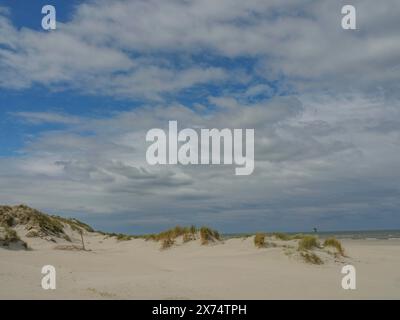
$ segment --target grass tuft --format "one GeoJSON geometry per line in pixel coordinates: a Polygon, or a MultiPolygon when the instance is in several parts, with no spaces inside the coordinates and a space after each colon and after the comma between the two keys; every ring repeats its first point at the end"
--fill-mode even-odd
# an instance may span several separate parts
{"type": "Polygon", "coordinates": [[[296,240],[300,240],[307,236],[308,235],[300,234],[294,234],[296,235],[293,235],[292,234],[291,239],[296,240]]]}
{"type": "Polygon", "coordinates": [[[277,232],[279,233],[274,233],[272,234],[276,239],[286,241],[291,240],[291,238],[288,234],[277,232]]]}
{"type": "Polygon", "coordinates": [[[305,262],[312,264],[320,265],[323,264],[323,260],[314,253],[310,252],[302,252],[300,253],[305,262]]]}
{"type": "Polygon", "coordinates": [[[204,226],[200,228],[200,234],[201,244],[203,245],[207,245],[210,241],[219,240],[220,240],[220,236],[218,232],[210,228],[204,226]]]}
{"type": "Polygon", "coordinates": [[[118,241],[127,241],[132,240],[133,237],[129,235],[123,234],[117,234],[116,237],[118,241]]]}
{"type": "Polygon", "coordinates": [[[298,250],[302,251],[305,250],[310,250],[314,248],[318,248],[320,246],[319,243],[318,239],[314,236],[308,236],[310,235],[306,236],[305,236],[299,241],[298,246],[298,250]]]}
{"type": "Polygon", "coordinates": [[[266,246],[265,239],[266,236],[265,233],[256,233],[255,237],[254,238],[254,243],[257,248],[264,248],[266,246]]]}
{"type": "Polygon", "coordinates": [[[345,256],[344,249],[340,241],[335,238],[332,237],[325,240],[323,244],[325,248],[326,247],[334,247],[341,256],[345,256]]]}
{"type": "Polygon", "coordinates": [[[183,236],[183,242],[185,243],[189,242],[193,240],[195,240],[195,234],[189,233],[185,233],[183,236]]]}
{"type": "Polygon", "coordinates": [[[173,246],[175,242],[175,240],[170,238],[165,238],[167,239],[163,239],[162,242],[161,246],[161,250],[164,250],[169,248],[173,246]]]}
{"type": "Polygon", "coordinates": [[[22,240],[21,240],[16,231],[5,225],[4,224],[2,228],[4,233],[3,237],[0,237],[0,242],[1,242],[3,246],[8,247],[10,244],[15,243],[19,243],[26,249],[28,249],[28,246],[26,242],[22,240]]]}

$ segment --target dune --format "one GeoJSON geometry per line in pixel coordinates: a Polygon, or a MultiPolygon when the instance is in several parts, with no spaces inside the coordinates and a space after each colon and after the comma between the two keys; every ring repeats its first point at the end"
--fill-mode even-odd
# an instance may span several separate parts
{"type": "Polygon", "coordinates": [[[262,241],[254,236],[227,239],[212,237],[206,243],[202,239],[200,230],[190,231],[190,238],[183,233],[167,233],[174,242],[166,248],[162,249],[162,240],[151,237],[125,237],[96,232],[86,225],[76,220],[51,218],[60,223],[60,229],[45,228],[34,219],[25,219],[23,212],[33,213],[30,208],[8,207],[7,211],[0,208],[0,222],[4,224],[5,212],[13,217],[14,222],[8,221],[8,227],[17,232],[20,242],[27,242],[27,250],[0,246],[0,299],[7,299],[400,299],[400,239],[382,240],[343,240],[341,244],[345,254],[340,254],[333,240],[325,242],[317,238],[318,244],[308,238],[301,243],[303,237],[284,238],[267,234],[262,241]],[[356,268],[357,290],[344,290],[341,286],[342,277],[341,268],[349,263],[356,268]],[[43,290],[41,286],[42,275],[41,270],[44,265],[53,265],[56,269],[57,286],[55,290],[43,290]],[[318,256],[322,263],[314,263],[304,258],[305,254],[318,256]],[[83,235],[85,249],[81,244],[83,235]],[[37,232],[33,235],[28,233],[33,230],[37,232]]]}

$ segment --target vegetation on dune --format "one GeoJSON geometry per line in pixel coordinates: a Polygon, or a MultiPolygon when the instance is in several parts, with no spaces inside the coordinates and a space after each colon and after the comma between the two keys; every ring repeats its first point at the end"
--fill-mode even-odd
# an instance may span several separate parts
{"type": "Polygon", "coordinates": [[[192,225],[189,227],[189,229],[191,234],[194,235],[197,233],[197,229],[196,226],[192,225]]]}
{"type": "MultiPolygon", "coordinates": [[[[76,219],[70,219],[52,215],[50,216],[23,205],[18,206],[0,206],[0,244],[7,247],[14,243],[28,248],[27,244],[20,239],[15,229],[19,226],[24,226],[27,231],[26,237],[41,237],[56,236],[71,242],[71,240],[66,233],[65,227],[77,232],[81,235],[82,246],[79,250],[85,250],[83,238],[84,232],[95,232],[90,226],[76,219]]],[[[312,250],[316,248],[321,249],[331,247],[335,249],[335,257],[340,256],[345,256],[344,249],[340,241],[332,237],[327,239],[323,243],[322,248],[317,237],[312,235],[299,234],[291,235],[280,232],[269,234],[259,232],[254,235],[254,244],[257,248],[276,247],[276,243],[267,241],[267,235],[283,241],[298,240],[298,247],[296,252],[295,243],[289,243],[283,246],[286,254],[291,255],[297,252],[305,262],[318,265],[323,264],[323,260],[312,250]]],[[[130,235],[119,233],[108,233],[96,231],[106,236],[114,237],[119,241],[127,241],[133,239],[142,239],[160,242],[162,250],[170,248],[176,243],[179,237],[185,243],[196,240],[200,240],[201,244],[206,245],[221,240],[221,236],[217,231],[205,226],[198,228],[194,225],[186,227],[178,225],[174,227],[156,234],[138,235],[130,235]]],[[[57,249],[70,250],[78,250],[77,246],[62,246],[57,249]]],[[[50,240],[55,241],[51,237],[50,240]]],[[[333,252],[326,251],[331,254],[333,252]]]]}
{"type": "Polygon", "coordinates": [[[306,235],[299,240],[298,245],[298,251],[300,251],[300,255],[304,260],[305,262],[318,265],[323,264],[323,262],[321,258],[316,254],[316,253],[308,251],[316,248],[320,248],[320,244],[316,236],[306,235]]]}
{"type": "Polygon", "coordinates": [[[93,232],[92,228],[86,224],[76,219],[69,219],[57,216],[48,215],[24,205],[20,205],[16,206],[0,206],[0,225],[4,225],[9,227],[13,227],[19,225],[24,225],[28,232],[28,237],[39,237],[54,236],[62,238],[68,241],[72,241],[65,232],[65,226],[70,226],[72,230],[79,232],[83,230],[89,232],[93,232]]]}
{"type": "Polygon", "coordinates": [[[147,240],[159,241],[163,241],[162,247],[164,247],[164,241],[166,247],[170,247],[167,244],[173,245],[178,237],[182,237],[182,240],[184,243],[195,240],[199,237],[203,245],[207,244],[212,241],[220,240],[220,236],[218,232],[207,227],[202,227],[199,229],[193,225],[189,227],[183,227],[178,225],[178,226],[156,234],[151,234],[140,236],[138,236],[147,240]],[[170,240],[174,240],[172,244],[170,240]]]}
{"type": "Polygon", "coordinates": [[[7,227],[12,227],[14,224],[14,218],[10,215],[9,215],[4,214],[0,215],[0,225],[7,227]]]}
{"type": "Polygon", "coordinates": [[[256,233],[255,237],[254,238],[254,243],[257,248],[262,248],[266,246],[265,240],[266,234],[264,233],[256,233]]]}
{"type": "Polygon", "coordinates": [[[294,240],[300,240],[308,236],[309,235],[303,234],[297,234],[291,235],[284,233],[279,232],[277,233],[273,233],[272,236],[274,236],[276,239],[285,241],[294,240]]]}
{"type": "Polygon", "coordinates": [[[300,254],[302,258],[303,258],[305,262],[312,264],[320,265],[324,263],[323,262],[322,259],[315,254],[316,253],[310,252],[301,252],[300,254]]]}
{"type": "Polygon", "coordinates": [[[179,226],[161,232],[157,234],[150,234],[139,236],[148,240],[158,241],[170,238],[171,239],[175,239],[181,236],[187,239],[192,239],[192,240],[196,239],[196,236],[199,232],[201,238],[206,238],[211,237],[217,239],[221,239],[218,232],[207,227],[203,227],[199,229],[194,226],[186,227],[179,226]]]}
{"type": "Polygon", "coordinates": [[[203,227],[199,229],[194,225],[187,227],[179,226],[166,230],[156,234],[132,235],[120,234],[114,233],[98,232],[104,235],[110,237],[115,237],[119,241],[126,241],[134,239],[144,239],[147,241],[151,240],[152,241],[161,242],[161,249],[165,249],[171,247],[176,241],[177,237],[182,237],[183,244],[200,238],[203,245],[211,241],[220,240],[220,236],[218,232],[207,227],[203,227]]]}
{"type": "Polygon", "coordinates": [[[66,232],[66,227],[70,227],[72,230],[80,233],[84,231],[89,232],[93,232],[93,229],[88,225],[76,219],[65,218],[58,216],[45,214],[35,209],[33,209],[25,205],[18,205],[16,206],[0,206],[0,226],[4,226],[10,228],[14,228],[18,226],[23,226],[27,231],[26,236],[29,238],[44,238],[48,240],[55,241],[52,237],[62,238],[70,242],[72,241],[66,232]]]}
{"type": "Polygon", "coordinates": [[[204,226],[200,228],[200,234],[201,244],[204,245],[208,244],[211,241],[220,240],[220,234],[216,231],[204,226]]]}
{"type": "Polygon", "coordinates": [[[341,256],[345,256],[344,249],[340,241],[335,238],[332,237],[325,240],[323,244],[324,247],[334,247],[341,256]]]}
{"type": "Polygon", "coordinates": [[[293,240],[300,240],[307,236],[308,235],[300,234],[294,234],[296,235],[292,235],[291,238],[293,240]]]}
{"type": "Polygon", "coordinates": [[[64,227],[62,223],[58,220],[50,216],[46,216],[42,214],[37,214],[33,216],[32,216],[30,220],[30,223],[31,221],[33,225],[38,225],[38,226],[40,230],[49,234],[55,235],[59,235],[64,234],[64,227]]]}
{"type": "Polygon", "coordinates": [[[161,249],[163,250],[169,248],[173,246],[175,242],[175,240],[170,238],[166,238],[162,240],[161,249]]]}
{"type": "Polygon", "coordinates": [[[115,235],[118,241],[128,241],[133,239],[134,237],[130,235],[122,234],[117,234],[115,235]]]}
{"type": "Polygon", "coordinates": [[[27,243],[21,240],[16,231],[5,225],[2,225],[3,235],[0,239],[1,244],[6,247],[13,243],[19,243],[26,249],[28,249],[28,247],[27,243]]]}
{"type": "Polygon", "coordinates": [[[114,238],[119,241],[128,241],[134,239],[149,239],[150,235],[132,235],[120,233],[112,233],[100,231],[94,231],[104,236],[114,238]]]}
{"type": "Polygon", "coordinates": [[[8,227],[4,227],[5,235],[3,239],[3,240],[10,243],[12,242],[16,242],[20,240],[20,239],[16,231],[8,227]]]}
{"type": "Polygon", "coordinates": [[[94,232],[93,228],[86,224],[76,219],[72,218],[65,218],[58,216],[50,216],[55,220],[68,225],[70,226],[72,230],[79,232],[82,230],[89,232],[94,232]]]}
{"type": "Polygon", "coordinates": [[[10,244],[15,243],[19,243],[26,249],[28,248],[27,243],[21,240],[17,233],[12,227],[15,225],[14,217],[11,215],[7,213],[12,210],[12,207],[7,206],[1,207],[0,205],[0,242],[3,246],[8,247],[10,244]]]}
{"type": "Polygon", "coordinates": [[[286,241],[291,240],[291,239],[290,235],[284,233],[276,232],[278,233],[273,233],[272,236],[274,236],[276,239],[286,241]]]}
{"type": "Polygon", "coordinates": [[[301,239],[300,240],[298,244],[298,250],[302,251],[303,250],[310,250],[314,248],[319,248],[320,246],[318,239],[314,236],[306,236],[301,239]]]}
{"type": "Polygon", "coordinates": [[[184,243],[191,242],[189,241],[195,240],[195,235],[191,233],[185,233],[183,236],[183,241],[184,243]]]}
{"type": "Polygon", "coordinates": [[[175,239],[181,236],[193,234],[195,234],[197,230],[195,227],[184,227],[178,225],[178,226],[175,227],[161,232],[157,234],[152,234],[141,236],[144,238],[148,240],[161,241],[167,239],[175,239]]]}

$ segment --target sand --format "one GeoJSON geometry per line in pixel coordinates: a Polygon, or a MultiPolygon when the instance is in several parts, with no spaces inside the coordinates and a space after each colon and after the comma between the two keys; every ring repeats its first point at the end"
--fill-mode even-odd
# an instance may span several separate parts
{"type": "Polygon", "coordinates": [[[240,238],[226,240],[222,243],[202,247],[198,242],[191,242],[161,251],[159,243],[137,239],[119,242],[114,238],[106,238],[98,234],[87,234],[85,238],[88,251],[54,250],[56,244],[39,239],[28,239],[32,251],[0,249],[0,299],[7,299],[261,299],[400,299],[400,239],[386,240],[342,240],[343,244],[349,257],[341,261],[329,261],[322,265],[310,265],[293,256],[287,256],[283,247],[256,249],[251,238],[240,238]],[[57,290],[42,290],[41,285],[41,268],[45,265],[53,265],[57,271],[57,290]],[[342,275],[340,270],[346,263],[356,266],[356,290],[344,290],[341,286],[342,275]]]}

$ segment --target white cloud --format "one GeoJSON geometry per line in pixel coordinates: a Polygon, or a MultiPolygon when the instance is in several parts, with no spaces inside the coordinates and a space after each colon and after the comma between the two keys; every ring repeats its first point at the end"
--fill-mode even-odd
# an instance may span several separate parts
{"type": "MultiPolygon", "coordinates": [[[[321,225],[334,226],[366,217],[365,226],[376,213],[387,219],[386,211],[398,204],[399,189],[397,185],[400,159],[399,127],[388,135],[382,128],[388,120],[398,118],[399,105],[380,97],[354,95],[341,98],[329,96],[302,96],[297,99],[284,98],[244,105],[232,102],[229,108],[220,108],[206,115],[178,105],[143,107],[120,113],[108,118],[68,122],[66,130],[45,132],[25,147],[25,157],[1,160],[0,174],[2,182],[7,180],[7,185],[1,184],[1,201],[10,203],[25,202],[38,207],[67,212],[87,212],[110,214],[110,219],[142,221],[142,227],[169,224],[161,218],[167,214],[174,223],[206,223],[210,218],[216,224],[228,221],[245,221],[248,228],[256,228],[252,221],[256,220],[267,226],[267,220],[277,228],[288,218],[287,228],[299,229],[317,221],[321,225]],[[256,129],[256,161],[254,174],[246,179],[237,178],[231,166],[148,166],[145,160],[145,132],[154,127],[166,128],[170,119],[177,119],[179,127],[247,127],[256,129]],[[94,132],[90,137],[80,133],[87,130],[94,132]]],[[[46,117],[40,112],[37,117],[58,123],[59,119],[52,114],[46,117]]],[[[213,98],[216,104],[224,100],[213,98]]]]}
{"type": "Polygon", "coordinates": [[[155,224],[212,222],[234,230],[240,224],[255,229],[261,226],[307,228],[316,221],[322,226],[371,226],[378,213],[383,221],[398,222],[400,144],[399,93],[400,8],[397,0],[388,0],[383,3],[367,0],[354,2],[358,13],[358,31],[345,31],[340,28],[340,7],[345,2],[321,1],[262,0],[114,1],[96,0],[80,4],[69,22],[58,24],[58,31],[49,33],[13,27],[8,11],[0,8],[0,88],[21,90],[39,84],[51,89],[72,89],[81,93],[142,100],[146,103],[131,110],[96,119],[42,111],[13,113],[15,117],[34,124],[63,124],[62,129],[45,131],[30,138],[22,150],[24,156],[0,158],[0,201],[11,203],[25,202],[42,209],[107,214],[127,223],[155,224]],[[256,128],[256,167],[254,175],[245,180],[234,176],[232,168],[223,166],[199,167],[149,167],[145,161],[145,132],[153,127],[166,127],[170,119],[177,120],[180,127],[256,128]],[[202,99],[192,109],[165,97],[203,85],[202,99]],[[210,85],[218,85],[218,94],[206,89],[210,85]],[[243,67],[242,58],[252,62],[243,67]]]}
{"type": "Polygon", "coordinates": [[[358,31],[342,30],[340,26],[342,3],[329,1],[265,1],[257,0],[245,1],[233,0],[213,1],[209,0],[171,1],[152,0],[148,1],[134,0],[105,1],[99,0],[79,5],[71,20],[64,24],[60,23],[57,31],[49,33],[14,28],[4,10],[0,14],[1,33],[0,42],[3,46],[0,50],[0,85],[4,87],[21,88],[37,83],[49,86],[65,86],[91,93],[97,93],[133,98],[159,98],[160,94],[179,91],[197,85],[234,78],[231,68],[227,67],[223,70],[203,61],[203,66],[191,60],[191,56],[204,54],[230,58],[251,57],[258,62],[256,70],[260,76],[273,81],[282,77],[298,90],[324,89],[337,91],[357,88],[370,91],[379,87],[394,91],[399,88],[398,55],[400,48],[399,23],[398,16],[400,9],[397,0],[387,0],[383,5],[371,0],[354,2],[358,15],[358,31]]]}
{"type": "Polygon", "coordinates": [[[43,123],[64,124],[78,124],[82,122],[81,118],[74,116],[60,114],[56,113],[46,112],[15,112],[11,114],[16,116],[30,123],[39,124],[43,123]]]}

